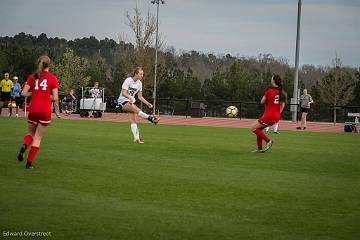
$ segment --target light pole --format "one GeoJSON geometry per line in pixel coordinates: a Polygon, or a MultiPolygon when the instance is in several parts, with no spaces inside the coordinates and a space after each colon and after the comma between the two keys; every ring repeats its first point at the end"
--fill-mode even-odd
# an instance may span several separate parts
{"type": "MultiPolygon", "coordinates": [[[[298,104],[298,74],[299,62],[299,58],[300,38],[300,30],[301,10],[301,0],[299,0],[298,2],[298,6],[297,25],[297,30],[296,45],[295,64],[294,84],[293,95],[293,101],[290,103],[294,104],[298,104]]],[[[297,121],[297,110],[298,106],[297,105],[293,105],[292,121],[297,121]]]]}
{"type": "Polygon", "coordinates": [[[153,99],[153,114],[156,114],[156,96],[157,78],[157,70],[158,52],[158,21],[159,7],[160,3],[165,5],[165,1],[163,0],[152,0],[151,3],[153,4],[157,4],[156,24],[156,35],[155,52],[155,64],[154,81],[153,99]]]}

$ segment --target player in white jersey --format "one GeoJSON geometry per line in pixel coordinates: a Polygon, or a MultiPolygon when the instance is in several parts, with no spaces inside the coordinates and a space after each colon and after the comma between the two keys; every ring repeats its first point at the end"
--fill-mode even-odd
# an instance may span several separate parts
{"type": "Polygon", "coordinates": [[[141,79],[143,78],[144,72],[141,67],[137,67],[134,72],[134,77],[128,77],[123,83],[120,95],[118,99],[118,103],[122,106],[122,109],[130,114],[131,130],[134,137],[134,142],[139,143],[143,143],[140,138],[139,131],[137,125],[137,115],[155,124],[159,123],[159,119],[155,116],[149,115],[145,113],[134,104],[136,100],[135,95],[137,94],[139,100],[152,109],[152,104],[147,101],[142,95],[142,84],[141,79]]]}

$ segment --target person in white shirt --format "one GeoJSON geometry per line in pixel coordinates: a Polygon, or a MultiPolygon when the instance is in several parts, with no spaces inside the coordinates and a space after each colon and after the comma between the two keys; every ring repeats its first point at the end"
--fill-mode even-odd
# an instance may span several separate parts
{"type": "Polygon", "coordinates": [[[89,90],[90,93],[92,98],[101,98],[101,92],[99,88],[99,82],[95,82],[94,85],[94,87],[89,90]]]}
{"type": "Polygon", "coordinates": [[[155,124],[159,123],[159,118],[153,115],[149,115],[145,113],[134,104],[136,102],[135,95],[137,94],[139,100],[150,108],[154,106],[146,100],[142,95],[142,83],[141,81],[143,77],[144,73],[143,69],[141,67],[137,67],[134,71],[133,77],[128,77],[123,83],[120,95],[118,99],[118,103],[122,106],[123,111],[130,113],[131,130],[134,137],[134,142],[138,143],[142,143],[137,125],[137,115],[155,124]]]}

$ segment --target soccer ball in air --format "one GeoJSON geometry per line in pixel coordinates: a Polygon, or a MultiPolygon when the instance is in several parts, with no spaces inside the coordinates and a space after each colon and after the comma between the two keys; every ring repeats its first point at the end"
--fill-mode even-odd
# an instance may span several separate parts
{"type": "Polygon", "coordinates": [[[226,116],[231,117],[236,117],[238,113],[238,111],[237,107],[233,106],[229,106],[228,108],[227,106],[226,112],[226,116]]]}

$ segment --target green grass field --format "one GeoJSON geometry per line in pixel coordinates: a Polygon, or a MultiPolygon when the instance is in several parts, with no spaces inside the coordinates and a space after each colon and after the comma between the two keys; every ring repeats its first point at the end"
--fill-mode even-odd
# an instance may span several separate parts
{"type": "Polygon", "coordinates": [[[137,145],[132,142],[129,124],[91,121],[54,120],[46,134],[32,171],[25,169],[24,164],[17,161],[16,156],[26,129],[26,122],[22,119],[0,118],[0,192],[0,230],[2,235],[6,232],[33,231],[51,232],[51,239],[162,239],[166,240],[181,239],[292,239],[360,239],[360,135],[300,132],[283,132],[278,136],[273,136],[276,143],[270,152],[263,154],[250,153],[255,147],[255,136],[246,129],[235,129],[141,124],[139,128],[145,144],[137,145]]]}

